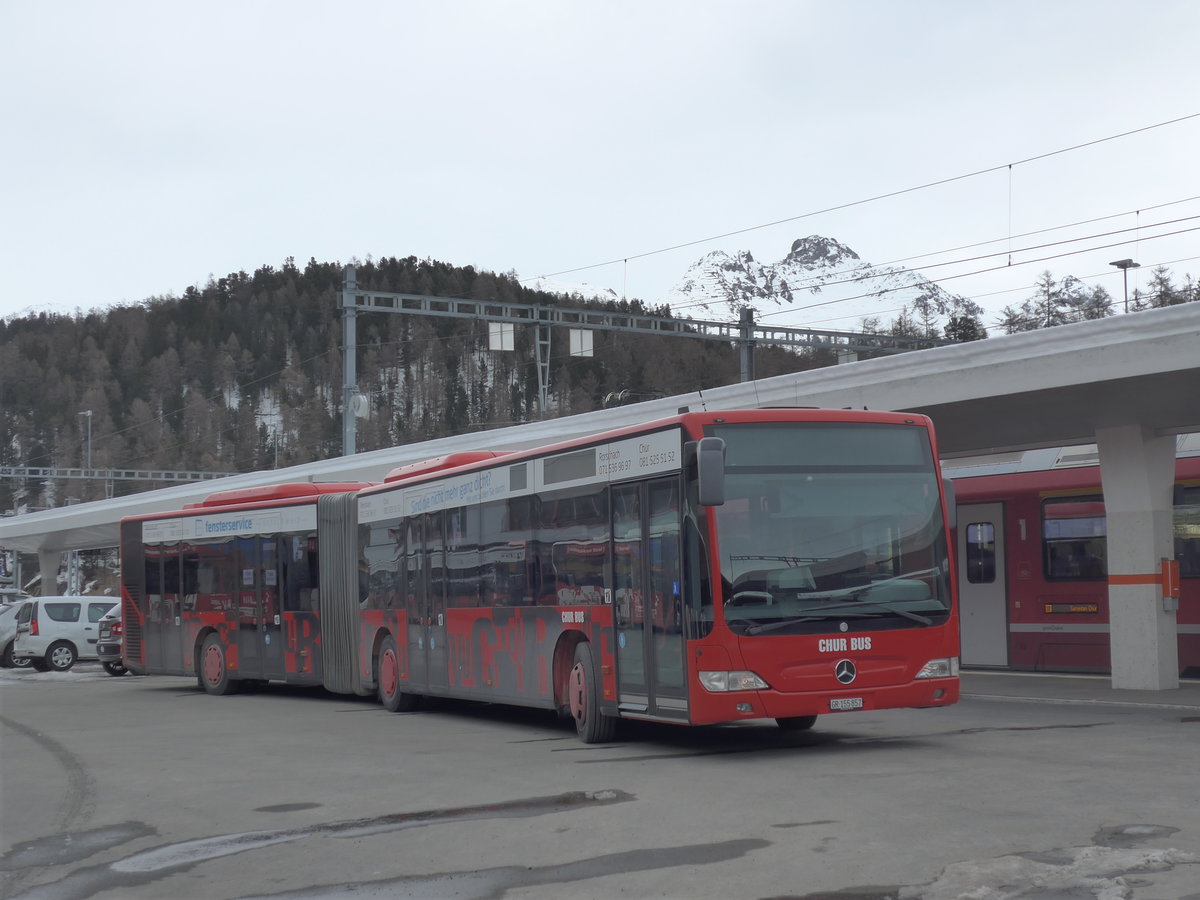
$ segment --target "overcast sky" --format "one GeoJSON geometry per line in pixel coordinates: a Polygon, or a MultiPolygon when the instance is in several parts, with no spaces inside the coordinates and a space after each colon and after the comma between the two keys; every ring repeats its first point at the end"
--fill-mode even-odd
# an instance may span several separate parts
{"type": "MultiPolygon", "coordinates": [[[[291,0],[175,2],[0,0],[0,87],[7,126],[0,148],[0,316],[46,306],[69,311],[180,293],[190,285],[260,266],[415,255],[529,278],[550,273],[656,303],[706,251],[748,249],[764,263],[782,259],[797,236],[833,236],[875,264],[900,260],[937,278],[1004,265],[1002,270],[943,282],[992,311],[1027,298],[1040,271],[1076,275],[1121,297],[1122,277],[1109,261],[1135,258],[1131,289],[1158,263],[1200,277],[1200,69],[1195,65],[1200,6],[1195,0],[975,0],[887,0],[507,2],[319,2],[291,0]],[[946,184],[864,204],[858,201],[948,179],[946,184]],[[1003,256],[935,268],[924,267],[988,252],[1003,256]],[[1100,221],[1025,238],[1022,234],[1104,218],[1100,221]],[[1103,142],[1040,159],[1035,157],[1094,141],[1103,142]]],[[[853,327],[822,308],[826,327],[853,327]]]]}

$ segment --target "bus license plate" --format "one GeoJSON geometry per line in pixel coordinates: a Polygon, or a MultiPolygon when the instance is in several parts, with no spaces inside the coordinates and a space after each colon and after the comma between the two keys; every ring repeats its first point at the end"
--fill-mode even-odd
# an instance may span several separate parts
{"type": "Polygon", "coordinates": [[[863,699],[859,697],[851,698],[836,698],[830,700],[830,709],[833,711],[841,711],[863,709],[863,699]]]}

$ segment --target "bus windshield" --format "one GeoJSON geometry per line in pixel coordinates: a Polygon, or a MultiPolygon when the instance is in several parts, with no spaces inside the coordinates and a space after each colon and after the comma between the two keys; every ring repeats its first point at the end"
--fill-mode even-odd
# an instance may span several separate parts
{"type": "Polygon", "coordinates": [[[726,501],[715,509],[726,622],[734,632],[748,636],[843,631],[843,622],[855,631],[923,627],[947,621],[951,603],[947,550],[936,469],[926,429],[909,425],[813,423],[760,423],[714,426],[709,433],[726,440],[726,501]]]}

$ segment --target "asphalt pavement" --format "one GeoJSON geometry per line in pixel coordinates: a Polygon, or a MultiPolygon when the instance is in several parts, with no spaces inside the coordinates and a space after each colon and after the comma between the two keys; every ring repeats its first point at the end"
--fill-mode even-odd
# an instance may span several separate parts
{"type": "Polygon", "coordinates": [[[251,900],[338,900],[357,898],[664,898],[698,900],[740,898],[961,900],[968,897],[1199,900],[1200,824],[1194,764],[1200,680],[1166,691],[1113,690],[1109,677],[969,670],[962,675],[963,703],[943,709],[871,711],[824,717],[810,732],[785,733],[765,722],[713,728],[631,727],[620,740],[587,746],[546,711],[449,704],[393,715],[369,699],[275,686],[227,697],[209,697],[190,678],[111,678],[93,662],[62,674],[0,669],[0,897],[12,900],[251,900]]]}
{"type": "Polygon", "coordinates": [[[969,669],[961,672],[961,693],[964,698],[981,698],[1014,699],[1052,703],[1119,705],[1164,708],[1200,711],[1200,680],[1181,681],[1178,688],[1159,690],[1114,689],[1108,675],[1072,675],[969,669]]]}

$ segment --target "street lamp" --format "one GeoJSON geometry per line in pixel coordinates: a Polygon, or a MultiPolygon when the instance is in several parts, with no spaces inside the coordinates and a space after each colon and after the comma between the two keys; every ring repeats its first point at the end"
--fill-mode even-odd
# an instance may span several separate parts
{"type": "Polygon", "coordinates": [[[1131,259],[1123,259],[1110,262],[1110,265],[1119,268],[1123,271],[1124,285],[1124,312],[1128,314],[1128,270],[1131,268],[1137,268],[1141,265],[1135,262],[1131,259]]]}

